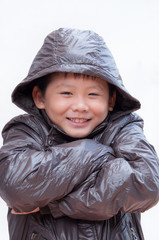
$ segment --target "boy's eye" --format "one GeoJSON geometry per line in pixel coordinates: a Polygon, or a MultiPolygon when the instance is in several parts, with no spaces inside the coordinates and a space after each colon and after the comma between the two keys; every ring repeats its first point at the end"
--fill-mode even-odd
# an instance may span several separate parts
{"type": "Polygon", "coordinates": [[[89,93],[90,96],[99,96],[99,94],[97,93],[89,93]]]}
{"type": "Polygon", "coordinates": [[[64,91],[66,92],[61,92],[62,95],[72,95],[72,93],[70,92],[64,91]]]}

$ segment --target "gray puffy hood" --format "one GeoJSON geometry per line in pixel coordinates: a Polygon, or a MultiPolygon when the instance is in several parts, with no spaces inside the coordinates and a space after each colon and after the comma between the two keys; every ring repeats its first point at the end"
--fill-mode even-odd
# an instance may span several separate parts
{"type": "Polygon", "coordinates": [[[19,107],[25,111],[29,113],[35,113],[39,111],[36,108],[32,99],[31,90],[29,87],[33,82],[34,80],[51,73],[56,72],[69,72],[80,73],[98,77],[116,86],[117,92],[117,99],[118,104],[117,109],[121,111],[131,112],[140,108],[140,102],[129,94],[123,84],[117,68],[115,62],[111,53],[107,47],[103,39],[99,35],[92,31],[86,30],[81,30],[64,28],[60,28],[59,30],[54,31],[47,36],[45,40],[43,45],[37,54],[30,68],[28,75],[21,83],[17,85],[12,94],[12,101],[19,107]]]}

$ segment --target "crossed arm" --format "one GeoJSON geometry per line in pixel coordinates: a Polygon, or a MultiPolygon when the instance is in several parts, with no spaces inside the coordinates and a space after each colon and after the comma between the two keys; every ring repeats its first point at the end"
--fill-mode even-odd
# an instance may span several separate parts
{"type": "Polygon", "coordinates": [[[39,139],[38,133],[22,122],[14,122],[3,132],[4,140],[4,144],[0,151],[0,177],[1,183],[0,190],[0,194],[9,207],[13,209],[11,213],[28,213],[37,210],[49,204],[49,202],[58,200],[69,194],[73,189],[84,181],[92,173],[100,169],[104,162],[108,161],[108,159],[112,157],[111,153],[112,149],[92,140],[81,140],[52,147],[46,151],[43,149],[43,144],[39,139]]]}
{"type": "Polygon", "coordinates": [[[34,212],[47,205],[55,218],[64,215],[74,218],[103,220],[109,218],[114,215],[120,210],[127,212],[144,211],[156,204],[159,198],[159,168],[156,154],[143,136],[142,130],[136,124],[136,127],[129,125],[121,131],[120,136],[115,140],[113,149],[115,152],[114,156],[111,148],[103,145],[92,140],[81,140],[53,147],[46,151],[40,149],[43,147],[32,136],[28,134],[30,130],[28,126],[19,128],[19,124],[14,129],[10,128],[7,133],[3,146],[0,151],[1,179],[1,185],[0,192],[2,197],[12,209],[12,214],[28,214],[34,212]]]}

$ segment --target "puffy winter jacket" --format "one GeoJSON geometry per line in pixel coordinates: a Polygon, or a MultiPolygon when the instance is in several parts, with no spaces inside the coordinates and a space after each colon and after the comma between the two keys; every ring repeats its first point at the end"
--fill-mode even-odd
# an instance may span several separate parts
{"type": "Polygon", "coordinates": [[[65,240],[87,239],[94,240],[144,239],[140,224],[140,213],[155,205],[159,198],[159,164],[155,151],[145,138],[143,131],[143,122],[141,118],[132,112],[140,107],[140,103],[128,93],[123,85],[112,56],[101,37],[93,32],[68,29],[59,29],[48,36],[34,60],[28,75],[15,89],[12,96],[13,102],[28,113],[14,118],[4,127],[2,134],[5,142],[0,150],[0,194],[9,207],[8,217],[10,240],[46,239],[50,240],[54,239],[65,240]],[[55,126],[48,118],[44,110],[40,111],[35,107],[31,95],[31,90],[35,79],[56,71],[67,72],[74,72],[97,76],[116,86],[117,94],[117,103],[114,111],[85,139],[74,139],[68,136],[60,129],[55,126]],[[11,208],[20,213],[34,210],[38,206],[41,211],[26,215],[12,215],[11,208]]]}

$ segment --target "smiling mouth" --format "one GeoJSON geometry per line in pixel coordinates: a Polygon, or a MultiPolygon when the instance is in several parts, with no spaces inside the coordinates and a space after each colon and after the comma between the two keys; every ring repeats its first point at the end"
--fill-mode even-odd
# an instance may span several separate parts
{"type": "Polygon", "coordinates": [[[91,119],[87,119],[77,118],[66,118],[69,120],[76,123],[82,123],[87,122],[91,119]]]}

